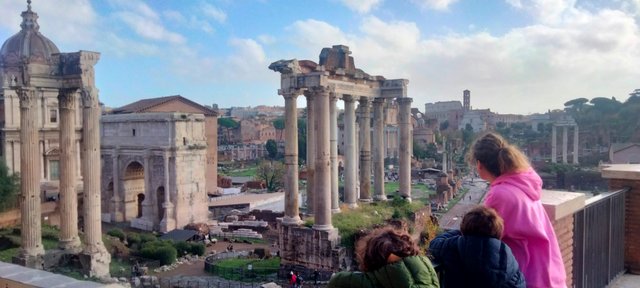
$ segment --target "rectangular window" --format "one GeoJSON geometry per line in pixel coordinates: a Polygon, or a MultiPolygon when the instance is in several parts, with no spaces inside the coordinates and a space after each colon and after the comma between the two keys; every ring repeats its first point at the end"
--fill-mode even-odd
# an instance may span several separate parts
{"type": "Polygon", "coordinates": [[[57,123],[58,117],[57,109],[50,109],[50,123],[57,123]]]}
{"type": "Polygon", "coordinates": [[[56,181],[54,180],[59,180],[59,160],[50,160],[49,163],[49,180],[56,181]]]}

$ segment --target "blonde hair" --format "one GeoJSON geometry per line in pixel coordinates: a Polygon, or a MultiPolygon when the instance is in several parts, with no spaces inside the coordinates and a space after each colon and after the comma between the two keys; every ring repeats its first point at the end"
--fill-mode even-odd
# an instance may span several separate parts
{"type": "Polygon", "coordinates": [[[497,177],[503,174],[523,171],[529,168],[530,164],[526,155],[515,146],[510,144],[502,137],[498,133],[489,132],[476,139],[467,157],[472,166],[478,160],[493,176],[497,177]]]}

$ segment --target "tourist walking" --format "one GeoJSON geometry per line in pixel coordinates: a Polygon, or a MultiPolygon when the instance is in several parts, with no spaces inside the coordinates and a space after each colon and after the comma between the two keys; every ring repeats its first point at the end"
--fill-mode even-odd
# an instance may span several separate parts
{"type": "Polygon", "coordinates": [[[413,287],[430,288],[439,287],[437,275],[429,259],[424,256],[420,255],[420,250],[408,233],[387,227],[388,228],[378,228],[358,241],[355,252],[361,272],[340,272],[333,275],[328,284],[329,288],[336,287],[352,288],[367,287],[382,287],[386,288],[399,287],[413,287]]]}
{"type": "Polygon", "coordinates": [[[460,230],[453,230],[440,234],[430,242],[429,250],[434,260],[444,272],[440,280],[442,287],[451,288],[477,287],[498,288],[526,288],[524,276],[520,270],[519,266],[510,249],[504,242],[500,241],[503,233],[503,221],[494,209],[482,206],[477,206],[465,214],[461,223],[460,230]]]}
{"type": "Polygon", "coordinates": [[[501,217],[505,219],[503,240],[511,249],[525,277],[528,287],[566,287],[566,275],[563,260],[554,230],[540,200],[541,195],[542,181],[539,175],[531,167],[527,158],[520,150],[503,139],[500,135],[493,133],[487,133],[476,139],[468,156],[471,163],[476,167],[479,177],[489,182],[489,191],[484,201],[485,205],[496,210],[501,217]]]}
{"type": "Polygon", "coordinates": [[[295,288],[297,283],[297,278],[293,271],[290,272],[290,276],[289,283],[291,288],[295,288]]]}

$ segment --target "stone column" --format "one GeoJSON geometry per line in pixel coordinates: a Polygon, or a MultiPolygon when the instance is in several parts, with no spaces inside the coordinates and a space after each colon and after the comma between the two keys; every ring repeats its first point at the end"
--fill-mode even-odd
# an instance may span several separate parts
{"type": "Polygon", "coordinates": [[[153,212],[153,205],[155,196],[152,188],[151,187],[151,172],[152,174],[151,161],[152,153],[150,149],[146,149],[143,157],[144,173],[144,190],[143,192],[145,197],[142,203],[142,217],[138,219],[140,224],[146,228],[143,230],[153,230],[155,216],[153,212]]]}
{"type": "Polygon", "coordinates": [[[119,159],[119,150],[117,149],[113,149],[112,156],[112,163],[113,185],[113,191],[112,204],[113,210],[112,221],[117,222],[124,222],[124,214],[122,210],[123,209],[122,200],[120,196],[120,182],[121,182],[119,174],[120,174],[119,159]]]}
{"type": "Polygon", "coordinates": [[[60,162],[59,171],[60,175],[59,186],[60,219],[61,223],[60,227],[59,248],[63,250],[70,251],[76,253],[81,251],[81,243],[78,235],[78,205],[76,187],[77,180],[76,169],[76,145],[75,123],[78,89],[61,89],[58,97],[59,111],[59,136],[60,162]]]}
{"type": "Polygon", "coordinates": [[[557,142],[556,138],[557,130],[555,125],[552,125],[551,147],[551,162],[553,163],[557,163],[557,142]]]}
{"type": "Polygon", "coordinates": [[[316,112],[315,111],[314,94],[307,92],[305,94],[307,105],[307,124],[306,152],[307,186],[306,190],[307,196],[307,214],[312,215],[314,214],[315,204],[315,176],[314,178],[316,155],[316,145],[315,116],[316,112]]]}
{"type": "Polygon", "coordinates": [[[385,101],[384,98],[375,98],[373,102],[374,115],[373,144],[373,148],[374,184],[374,200],[379,201],[386,200],[385,190],[384,189],[384,132],[384,113],[383,109],[385,101]]]}
{"type": "Polygon", "coordinates": [[[411,108],[412,98],[402,97],[404,98],[396,98],[399,105],[398,124],[400,131],[399,156],[399,192],[402,197],[410,201],[411,199],[411,166],[412,144],[412,125],[410,120],[411,118],[411,108]]]}
{"type": "Polygon", "coordinates": [[[82,92],[83,103],[82,156],[82,164],[84,187],[84,227],[85,237],[83,252],[80,258],[84,268],[88,275],[100,278],[109,276],[109,265],[111,258],[102,241],[101,216],[100,193],[101,174],[100,141],[99,121],[101,113],[97,91],[92,87],[86,87],[82,92]]]}
{"type": "Polygon", "coordinates": [[[315,178],[314,201],[315,205],[314,210],[315,222],[312,229],[325,231],[333,229],[331,215],[331,179],[330,146],[330,101],[329,92],[326,87],[319,87],[315,89],[316,127],[316,147],[315,178]]]}
{"type": "Polygon", "coordinates": [[[337,100],[337,96],[333,93],[331,93],[330,96],[329,112],[330,122],[330,141],[331,185],[331,209],[332,213],[336,213],[340,211],[339,204],[339,200],[338,181],[339,183],[337,151],[338,149],[337,145],[338,141],[337,111],[336,104],[337,100]]]}
{"type": "MultiPolygon", "coordinates": [[[[286,93],[283,95],[285,99],[285,164],[286,168],[285,185],[285,214],[282,221],[283,225],[298,225],[302,223],[299,213],[299,186],[298,179],[299,175],[298,170],[298,134],[297,103],[298,91],[291,93],[286,93]]],[[[309,154],[306,158],[309,159],[309,154]]]]}
{"type": "Polygon", "coordinates": [[[371,173],[371,138],[369,97],[360,97],[360,104],[359,108],[360,112],[360,138],[359,136],[360,144],[360,201],[365,202],[371,202],[371,192],[370,194],[371,183],[370,179],[371,173]]]}
{"type": "Polygon", "coordinates": [[[563,164],[567,164],[568,162],[567,157],[568,151],[568,126],[563,126],[562,145],[562,156],[563,164]]]}
{"type": "Polygon", "coordinates": [[[21,246],[18,256],[13,258],[13,262],[30,268],[42,269],[44,250],[41,238],[41,205],[40,182],[40,165],[38,141],[38,132],[37,121],[38,119],[36,90],[29,88],[18,88],[17,92],[20,99],[20,141],[21,145],[20,154],[21,158],[20,165],[20,184],[21,194],[20,198],[21,224],[21,246]]]}
{"type": "Polygon", "coordinates": [[[162,233],[168,232],[175,229],[176,225],[174,215],[174,206],[171,201],[170,184],[169,166],[170,160],[170,151],[165,151],[163,155],[164,165],[164,203],[161,205],[164,209],[164,215],[160,223],[160,229],[162,233]]]}
{"type": "Polygon", "coordinates": [[[344,121],[344,128],[345,126],[344,137],[345,155],[344,162],[345,166],[344,173],[344,203],[350,208],[357,208],[357,202],[356,188],[357,174],[356,175],[357,168],[356,139],[355,112],[355,108],[354,97],[350,95],[344,95],[343,98],[345,104],[344,121]]]}
{"type": "Polygon", "coordinates": [[[579,129],[577,125],[575,125],[574,128],[573,150],[573,164],[578,164],[579,150],[579,129]]]}

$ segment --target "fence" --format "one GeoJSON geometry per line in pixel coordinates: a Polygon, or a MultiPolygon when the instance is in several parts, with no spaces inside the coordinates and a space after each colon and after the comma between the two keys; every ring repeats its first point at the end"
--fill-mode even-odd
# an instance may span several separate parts
{"type": "MultiPolygon", "coordinates": [[[[198,279],[190,278],[163,278],[159,280],[160,288],[259,288],[263,286],[266,282],[247,283],[243,282],[232,281],[221,279],[214,277],[204,278],[206,277],[199,277],[198,279]]],[[[279,280],[281,281],[272,281],[281,287],[288,287],[288,285],[285,281],[279,280]]]]}
{"type": "Polygon", "coordinates": [[[584,209],[576,213],[574,220],[573,282],[575,287],[605,287],[617,276],[624,272],[624,237],[625,215],[625,194],[630,189],[623,189],[618,191],[604,193],[588,199],[584,209]]]}

